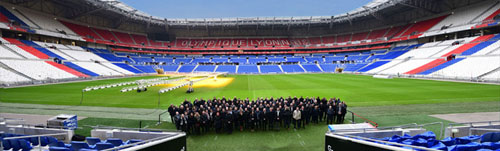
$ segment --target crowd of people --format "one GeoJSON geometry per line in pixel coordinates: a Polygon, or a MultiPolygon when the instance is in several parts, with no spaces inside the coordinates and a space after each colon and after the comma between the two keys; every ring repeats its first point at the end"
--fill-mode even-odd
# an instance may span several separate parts
{"type": "Polygon", "coordinates": [[[214,129],[216,133],[231,133],[235,130],[243,131],[248,130],[252,131],[259,130],[279,130],[282,128],[289,130],[292,124],[294,129],[305,129],[306,125],[313,123],[318,124],[324,121],[327,125],[337,123],[337,124],[344,123],[344,118],[347,111],[347,105],[338,98],[300,97],[289,97],[287,98],[282,97],[278,98],[259,98],[255,100],[251,100],[247,98],[243,100],[235,97],[232,99],[220,98],[206,99],[196,99],[191,102],[187,99],[181,104],[177,106],[172,104],[167,108],[172,120],[178,130],[182,130],[188,134],[203,134],[214,129]]]}

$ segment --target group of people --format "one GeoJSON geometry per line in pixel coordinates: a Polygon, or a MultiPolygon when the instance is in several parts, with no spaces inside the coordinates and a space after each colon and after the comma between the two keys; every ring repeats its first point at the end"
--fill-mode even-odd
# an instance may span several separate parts
{"type": "Polygon", "coordinates": [[[167,108],[172,120],[178,130],[182,130],[188,134],[203,134],[214,129],[216,133],[232,133],[235,129],[240,131],[247,130],[255,131],[256,130],[280,130],[280,128],[290,129],[291,125],[296,129],[305,128],[305,126],[311,123],[317,123],[325,121],[327,125],[335,123],[339,124],[344,123],[344,118],[347,111],[347,105],[338,98],[302,97],[289,97],[287,98],[282,97],[278,98],[259,98],[255,100],[251,100],[247,98],[243,100],[239,98],[228,99],[224,97],[220,98],[206,99],[196,99],[191,102],[186,99],[183,103],[178,106],[172,104],[167,108]]]}

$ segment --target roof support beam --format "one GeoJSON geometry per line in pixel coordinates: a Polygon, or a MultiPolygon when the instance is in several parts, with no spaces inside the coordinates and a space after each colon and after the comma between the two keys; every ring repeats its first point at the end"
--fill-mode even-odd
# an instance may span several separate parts
{"type": "Polygon", "coordinates": [[[432,14],[436,14],[439,13],[435,11],[428,7],[432,7],[433,4],[425,0],[408,0],[406,1],[397,3],[408,7],[410,7],[422,10],[428,12],[432,14]]]}

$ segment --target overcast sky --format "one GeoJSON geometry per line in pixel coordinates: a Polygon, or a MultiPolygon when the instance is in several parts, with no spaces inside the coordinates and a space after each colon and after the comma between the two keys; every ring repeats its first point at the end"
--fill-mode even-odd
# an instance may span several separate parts
{"type": "Polygon", "coordinates": [[[353,10],[366,4],[372,0],[121,0],[126,4],[154,16],[169,18],[203,18],[248,17],[269,17],[312,16],[329,16],[341,14],[353,10]]]}

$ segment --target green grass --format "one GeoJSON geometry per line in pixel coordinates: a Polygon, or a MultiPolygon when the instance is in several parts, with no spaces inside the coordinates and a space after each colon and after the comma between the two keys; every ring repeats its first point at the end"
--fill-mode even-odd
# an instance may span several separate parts
{"type": "MultiPolygon", "coordinates": [[[[185,93],[186,87],[160,95],[160,107],[164,109],[171,104],[177,105],[185,99],[221,97],[220,96],[245,98],[290,96],[307,96],[338,97],[347,102],[349,109],[367,118],[376,122],[381,126],[392,126],[410,123],[416,123],[420,124],[434,122],[449,122],[428,116],[432,114],[499,111],[500,105],[500,85],[494,85],[411,79],[375,79],[369,76],[341,74],[299,74],[295,75],[233,75],[226,77],[235,79],[225,87],[203,87],[195,88],[195,92],[190,94],[185,93]]],[[[309,125],[305,130],[254,132],[236,132],[230,135],[224,134],[209,134],[201,136],[190,136],[187,140],[189,150],[284,150],[288,151],[297,150],[322,150],[324,143],[324,134],[327,129],[325,124],[309,125]]],[[[18,88],[0,89],[0,102],[65,105],[79,105],[82,87],[135,80],[145,78],[153,78],[155,76],[117,79],[49,85],[18,88]]],[[[163,87],[149,87],[147,92],[142,93],[130,92],[123,93],[119,92],[122,87],[86,92],[84,96],[83,106],[92,106],[140,108],[158,108],[158,90],[163,87]]],[[[139,120],[132,120],[97,118],[88,118],[78,122],[79,126],[84,128],[76,131],[77,134],[89,135],[90,125],[100,125],[124,127],[139,127],[139,120]]],[[[155,121],[143,121],[149,128],[170,129],[175,127],[170,123],[164,123],[155,126],[155,121]]],[[[427,129],[437,132],[437,126],[432,126],[427,129]]],[[[354,121],[363,122],[358,117],[354,121]]]]}
{"type": "MultiPolygon", "coordinates": [[[[493,85],[451,82],[411,79],[375,79],[369,76],[340,74],[300,74],[296,75],[233,75],[228,78],[235,78],[229,85],[217,88],[205,87],[196,88],[195,93],[189,94],[185,93],[186,88],[179,89],[160,95],[161,106],[165,107],[171,104],[177,105],[185,99],[220,97],[222,96],[231,97],[236,96],[242,98],[248,97],[253,98],[259,97],[302,96],[339,97],[350,106],[378,106],[385,105],[418,104],[457,102],[492,101],[500,101],[500,85],[493,85]]],[[[142,79],[139,77],[117,79],[38,86],[17,88],[0,89],[0,101],[5,102],[64,105],[78,105],[81,97],[81,91],[84,87],[108,83],[112,83],[142,79]]],[[[137,108],[156,108],[158,104],[158,90],[163,87],[157,86],[149,88],[147,92],[142,93],[130,92],[123,93],[118,91],[123,87],[111,88],[84,93],[83,105],[88,106],[120,107],[137,108]]]]}

